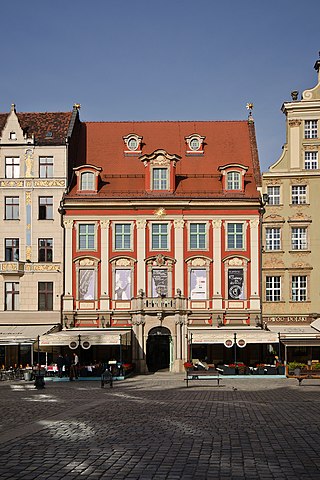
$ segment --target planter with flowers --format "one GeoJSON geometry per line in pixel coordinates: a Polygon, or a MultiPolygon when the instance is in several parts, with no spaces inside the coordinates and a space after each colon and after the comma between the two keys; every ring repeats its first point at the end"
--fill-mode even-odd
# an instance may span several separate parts
{"type": "Polygon", "coordinates": [[[188,361],[187,361],[185,362],[184,363],[184,367],[186,372],[188,372],[194,368],[194,366],[192,362],[188,361]]]}
{"type": "Polygon", "coordinates": [[[235,375],[236,373],[236,365],[234,364],[231,364],[227,365],[223,365],[223,374],[226,375],[235,375]]]}

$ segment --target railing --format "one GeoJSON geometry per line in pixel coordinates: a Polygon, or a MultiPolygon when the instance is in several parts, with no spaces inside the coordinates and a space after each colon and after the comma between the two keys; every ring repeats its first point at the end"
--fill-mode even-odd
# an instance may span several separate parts
{"type": "Polygon", "coordinates": [[[187,309],[187,299],[182,297],[164,297],[166,298],[158,297],[144,297],[142,298],[137,298],[132,300],[132,306],[133,310],[158,311],[178,311],[187,309]]]}

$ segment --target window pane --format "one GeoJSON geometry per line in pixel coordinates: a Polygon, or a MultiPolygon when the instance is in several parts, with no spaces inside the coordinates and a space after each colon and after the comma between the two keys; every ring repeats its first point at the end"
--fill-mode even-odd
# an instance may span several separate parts
{"type": "Polygon", "coordinates": [[[167,296],[168,294],[168,270],[165,268],[161,269],[153,269],[152,272],[152,297],[167,296]]]}
{"type": "Polygon", "coordinates": [[[126,300],[131,299],[131,269],[116,269],[115,272],[114,294],[114,298],[117,300],[126,300]]]}
{"type": "Polygon", "coordinates": [[[83,269],[79,270],[79,299],[82,300],[91,300],[95,299],[95,271],[91,269],[83,269]]]}
{"type": "Polygon", "coordinates": [[[204,269],[191,269],[190,274],[190,298],[193,299],[207,299],[207,271],[204,269]]]}

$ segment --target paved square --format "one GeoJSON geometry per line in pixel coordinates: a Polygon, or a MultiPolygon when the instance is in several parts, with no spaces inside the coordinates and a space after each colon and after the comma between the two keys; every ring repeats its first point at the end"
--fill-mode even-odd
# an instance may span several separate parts
{"type": "Polygon", "coordinates": [[[45,390],[35,390],[32,382],[0,382],[0,479],[144,479],[186,479],[320,479],[319,410],[320,382],[308,380],[299,387],[297,380],[257,378],[223,380],[223,386],[219,387],[209,381],[192,383],[190,388],[186,388],[183,375],[178,374],[158,373],[154,375],[138,376],[102,389],[97,381],[47,382],[45,390]]]}

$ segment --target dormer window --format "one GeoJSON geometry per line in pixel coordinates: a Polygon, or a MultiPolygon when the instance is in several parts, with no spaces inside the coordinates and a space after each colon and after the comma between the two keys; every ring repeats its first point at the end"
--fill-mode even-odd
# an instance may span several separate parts
{"type": "Polygon", "coordinates": [[[125,143],[125,154],[140,154],[141,152],[141,145],[142,137],[135,134],[130,134],[124,137],[123,138],[123,139],[125,143]]]}
{"type": "Polygon", "coordinates": [[[92,165],[85,165],[78,167],[74,168],[75,173],[77,177],[77,192],[80,193],[89,193],[87,194],[97,193],[98,189],[98,185],[99,175],[102,169],[100,167],[96,167],[92,165]]]}
{"type": "Polygon", "coordinates": [[[12,131],[11,131],[9,135],[9,139],[12,140],[17,140],[17,137],[16,132],[12,131]]]}
{"type": "Polygon", "coordinates": [[[223,190],[232,192],[239,191],[244,191],[244,178],[247,171],[249,167],[239,164],[231,164],[219,167],[222,174],[222,180],[223,190]]]}
{"type": "Polygon", "coordinates": [[[227,173],[227,190],[241,190],[241,175],[239,172],[235,171],[232,171],[227,173]]]}
{"type": "Polygon", "coordinates": [[[175,189],[175,178],[176,162],[181,159],[179,156],[170,154],[165,151],[159,149],[148,155],[144,155],[139,159],[143,162],[146,169],[145,180],[145,185],[146,191],[151,193],[167,192],[173,192],[175,189]]]}
{"type": "Polygon", "coordinates": [[[204,152],[203,148],[203,144],[205,137],[201,136],[197,134],[193,134],[185,138],[187,145],[187,150],[186,154],[203,154],[204,152]]]}
{"type": "Polygon", "coordinates": [[[81,190],[95,190],[94,185],[95,181],[95,177],[94,173],[90,172],[85,172],[81,174],[81,190]]]}

